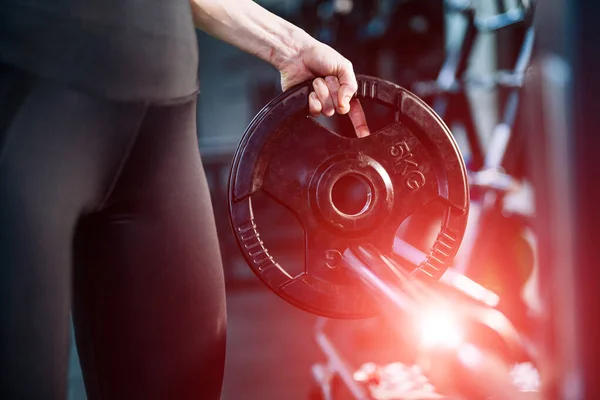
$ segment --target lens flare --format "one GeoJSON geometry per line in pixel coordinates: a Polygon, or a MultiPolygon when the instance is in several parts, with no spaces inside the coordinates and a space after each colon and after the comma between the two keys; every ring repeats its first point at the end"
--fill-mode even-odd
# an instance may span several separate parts
{"type": "Polygon", "coordinates": [[[463,332],[458,322],[456,317],[452,311],[448,309],[438,310],[426,310],[423,314],[418,317],[418,330],[420,343],[423,348],[443,347],[444,348],[456,348],[463,342],[463,332]]]}

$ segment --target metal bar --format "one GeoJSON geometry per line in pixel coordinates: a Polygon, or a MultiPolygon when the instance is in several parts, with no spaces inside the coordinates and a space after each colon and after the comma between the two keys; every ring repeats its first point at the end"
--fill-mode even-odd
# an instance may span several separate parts
{"type": "Polygon", "coordinates": [[[527,15],[524,9],[512,8],[504,13],[481,19],[476,20],[475,24],[480,32],[492,32],[508,28],[525,21],[527,15]]]}
{"type": "Polygon", "coordinates": [[[329,368],[325,365],[318,363],[317,364],[313,364],[311,370],[313,378],[319,386],[321,393],[321,400],[336,400],[332,398],[331,376],[331,372],[329,368]]]}
{"type": "MultiPolygon", "coordinates": [[[[484,165],[484,169],[498,168],[502,166],[506,168],[506,163],[510,164],[515,162],[514,157],[520,157],[521,153],[518,151],[522,144],[519,138],[515,138],[513,132],[519,106],[520,90],[519,86],[510,92],[506,101],[504,111],[503,121],[495,127],[489,143],[484,165]]],[[[527,30],[519,56],[515,64],[512,75],[517,77],[518,75],[520,82],[530,62],[533,46],[534,38],[534,29],[532,27],[527,30]]]]}
{"type": "Polygon", "coordinates": [[[475,10],[471,9],[467,9],[463,14],[465,17],[467,25],[461,46],[460,47],[459,56],[456,69],[456,76],[460,79],[464,74],[467,68],[469,59],[471,55],[474,46],[478,31],[475,25],[475,10]]]}
{"type": "Polygon", "coordinates": [[[462,122],[470,149],[471,156],[470,165],[470,169],[477,171],[481,169],[484,163],[484,158],[485,156],[482,144],[476,127],[474,121],[472,109],[466,92],[463,89],[461,92],[454,95],[453,96],[448,107],[448,121],[458,120],[462,122]]]}
{"type": "MultiPolygon", "coordinates": [[[[458,290],[474,299],[482,302],[492,307],[498,306],[499,300],[499,296],[493,292],[480,285],[467,277],[458,270],[449,267],[444,274],[440,278],[440,282],[444,283],[458,290]]],[[[393,253],[417,266],[426,258],[426,254],[396,236],[393,246],[393,253]]]]}
{"type": "MultiPolygon", "coordinates": [[[[356,274],[370,291],[373,296],[380,304],[382,312],[389,317],[391,321],[395,321],[400,313],[408,316],[417,318],[422,315],[422,311],[433,305],[447,303],[452,300],[452,305],[461,319],[470,320],[486,326],[496,332],[505,342],[509,347],[513,355],[520,356],[524,354],[533,355],[537,354],[536,350],[530,347],[529,342],[523,338],[504,314],[488,306],[472,302],[466,302],[448,297],[426,283],[409,276],[390,258],[383,255],[371,248],[360,247],[356,249],[348,250],[344,253],[343,262],[349,270],[356,274]],[[381,266],[394,270],[401,278],[402,285],[392,286],[375,273],[374,270],[381,270],[381,266]],[[370,263],[366,265],[362,258],[368,259],[370,263]]],[[[452,284],[448,285],[483,302],[487,300],[492,301],[491,297],[485,297],[491,293],[484,288],[465,277],[461,283],[457,278],[459,272],[455,272],[445,279],[452,284]]],[[[406,327],[391,325],[402,335],[406,334],[406,327]]]]}
{"type": "Polygon", "coordinates": [[[426,259],[426,254],[424,253],[407,242],[398,237],[395,237],[393,245],[393,252],[409,262],[414,266],[419,266],[422,261],[426,259]]]}
{"type": "Polygon", "coordinates": [[[354,272],[361,280],[379,302],[384,305],[383,310],[393,309],[395,314],[402,312],[410,314],[415,312],[416,307],[416,303],[411,299],[400,291],[396,290],[388,285],[382,280],[354,254],[354,252],[349,250],[344,253],[343,261],[350,271],[354,272]]]}
{"type": "Polygon", "coordinates": [[[474,9],[466,9],[461,12],[465,21],[465,26],[459,46],[448,53],[446,60],[441,68],[436,81],[438,86],[442,88],[442,92],[451,92],[457,85],[457,81],[461,78],[465,71],[470,54],[474,44],[477,33],[474,23],[474,9]]]}
{"type": "Polygon", "coordinates": [[[526,31],[524,40],[523,45],[520,52],[514,69],[514,73],[519,74],[524,74],[530,63],[531,58],[535,39],[535,31],[533,26],[526,31]]]}
{"type": "Polygon", "coordinates": [[[519,94],[517,90],[513,90],[508,96],[505,106],[503,121],[494,127],[492,134],[489,140],[488,150],[485,156],[484,169],[492,169],[499,168],[507,153],[508,145],[512,137],[512,131],[519,101],[519,94]]]}
{"type": "Polygon", "coordinates": [[[317,343],[327,358],[329,368],[337,373],[356,400],[368,400],[372,398],[368,395],[367,390],[354,380],[352,369],[346,360],[345,361],[324,332],[317,332],[316,337],[317,343]]]}

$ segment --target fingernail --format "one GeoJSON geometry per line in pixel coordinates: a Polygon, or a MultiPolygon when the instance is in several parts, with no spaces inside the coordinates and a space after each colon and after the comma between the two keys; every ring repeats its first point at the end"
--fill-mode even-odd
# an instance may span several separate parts
{"type": "Polygon", "coordinates": [[[344,108],[348,108],[349,110],[350,106],[350,102],[351,98],[350,96],[346,96],[344,99],[344,108]]]}
{"type": "Polygon", "coordinates": [[[335,83],[335,78],[332,76],[327,76],[325,79],[327,83],[331,84],[335,83]]]}

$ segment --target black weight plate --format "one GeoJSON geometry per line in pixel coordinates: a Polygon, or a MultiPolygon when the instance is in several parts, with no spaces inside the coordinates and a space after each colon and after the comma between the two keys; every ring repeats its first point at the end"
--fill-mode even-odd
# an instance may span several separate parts
{"type": "Polygon", "coordinates": [[[376,315],[377,309],[370,296],[350,274],[339,266],[338,258],[348,247],[368,243],[385,253],[391,252],[396,230],[401,223],[417,209],[434,200],[442,200],[446,206],[446,212],[436,241],[427,257],[415,270],[424,276],[438,279],[456,254],[464,233],[468,208],[468,190],[465,166],[457,146],[448,129],[431,108],[413,94],[395,84],[376,78],[358,75],[359,89],[357,95],[363,102],[373,101],[395,109],[395,122],[365,138],[350,138],[341,136],[324,127],[308,115],[308,96],[312,87],[309,81],[278,96],[260,111],[247,128],[234,155],[229,183],[229,199],[230,221],[237,241],[247,262],[260,279],[278,295],[297,307],[316,314],[334,318],[360,318],[376,315]],[[270,254],[261,237],[253,217],[252,196],[262,190],[293,212],[301,222],[305,232],[305,272],[293,277],[270,254]],[[358,204],[356,210],[344,209],[334,194],[345,180],[364,190],[364,204],[358,204]]]}

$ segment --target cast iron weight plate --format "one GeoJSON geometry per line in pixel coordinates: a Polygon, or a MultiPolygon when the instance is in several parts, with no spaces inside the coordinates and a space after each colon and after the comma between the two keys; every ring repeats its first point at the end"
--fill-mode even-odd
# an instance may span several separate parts
{"type": "Polygon", "coordinates": [[[446,210],[437,238],[426,259],[414,271],[426,278],[438,279],[456,254],[465,230],[469,203],[466,169],[458,147],[446,126],[430,107],[412,93],[392,83],[373,77],[358,75],[359,89],[357,95],[362,102],[373,101],[392,108],[395,112],[395,122],[365,138],[350,138],[339,135],[321,125],[308,115],[308,95],[311,90],[311,82],[304,83],[278,96],[263,108],[252,121],[245,132],[234,155],[229,183],[229,201],[230,221],[238,244],[246,261],[258,277],[276,294],[295,306],[312,313],[332,318],[363,318],[377,315],[377,306],[359,282],[340,266],[341,255],[349,247],[369,243],[385,254],[391,253],[395,234],[400,224],[416,210],[437,198],[445,203],[446,210]],[[305,233],[305,271],[297,276],[292,276],[270,254],[261,238],[253,216],[252,196],[259,191],[263,191],[293,212],[301,222],[305,233]],[[344,180],[355,180],[367,193],[364,207],[351,211],[341,212],[332,201],[333,186],[344,180]]]}

